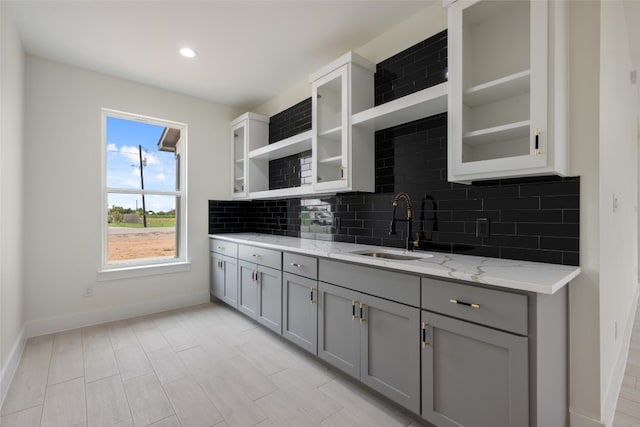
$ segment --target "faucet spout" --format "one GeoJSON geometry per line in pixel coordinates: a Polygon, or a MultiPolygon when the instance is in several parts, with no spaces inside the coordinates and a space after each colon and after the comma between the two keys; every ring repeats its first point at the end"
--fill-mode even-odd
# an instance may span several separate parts
{"type": "Polygon", "coordinates": [[[413,243],[411,239],[412,233],[412,207],[411,200],[408,194],[404,192],[400,192],[395,195],[392,202],[393,209],[391,222],[390,223],[390,228],[389,235],[396,234],[395,225],[397,221],[407,221],[406,251],[413,251],[413,243]],[[407,215],[406,219],[397,219],[395,215],[399,200],[404,200],[406,207],[407,211],[407,215]]]}

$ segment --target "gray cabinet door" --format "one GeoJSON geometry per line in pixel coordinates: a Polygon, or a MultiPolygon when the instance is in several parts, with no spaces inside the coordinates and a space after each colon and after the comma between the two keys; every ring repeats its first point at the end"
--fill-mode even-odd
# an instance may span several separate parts
{"type": "Polygon", "coordinates": [[[250,317],[255,319],[258,305],[258,300],[257,283],[255,279],[256,269],[256,264],[243,261],[239,261],[239,262],[238,310],[250,317]]]}
{"type": "Polygon", "coordinates": [[[222,300],[228,304],[236,308],[238,307],[238,261],[236,258],[228,256],[223,256],[224,285],[222,300]]]}
{"type": "Polygon", "coordinates": [[[361,371],[360,380],[367,385],[414,412],[420,413],[420,309],[375,297],[361,294],[359,298],[363,305],[361,324],[361,371]]]}
{"type": "Polygon", "coordinates": [[[222,300],[223,296],[224,296],[225,276],[223,264],[223,256],[216,253],[210,252],[210,293],[217,298],[222,300]]]}
{"type": "Polygon", "coordinates": [[[422,417],[440,427],[458,427],[462,426],[485,427],[505,426],[520,427],[529,425],[528,410],[528,345],[527,338],[503,332],[428,312],[422,311],[423,340],[427,343],[422,347],[422,417]]]}
{"type": "Polygon", "coordinates": [[[356,292],[326,283],[320,282],[318,286],[319,293],[318,306],[318,356],[332,365],[356,378],[360,378],[360,324],[357,316],[359,304],[356,292]]]}
{"type": "Polygon", "coordinates": [[[318,313],[317,306],[317,281],[287,273],[283,273],[283,294],[282,303],[283,325],[283,336],[313,354],[317,354],[317,317],[318,313]]]}
{"type": "Polygon", "coordinates": [[[263,325],[282,335],[282,271],[271,268],[262,266],[257,266],[257,282],[258,302],[256,314],[256,320],[263,325]]]}

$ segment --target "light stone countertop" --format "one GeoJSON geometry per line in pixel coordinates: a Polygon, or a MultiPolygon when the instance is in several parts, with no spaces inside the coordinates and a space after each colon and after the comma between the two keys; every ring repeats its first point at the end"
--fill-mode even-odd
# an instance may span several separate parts
{"type": "Polygon", "coordinates": [[[399,253],[402,249],[339,242],[318,240],[253,233],[231,233],[227,234],[212,234],[208,237],[244,244],[283,251],[356,263],[424,275],[461,280],[517,290],[548,294],[552,294],[562,288],[580,273],[580,267],[533,262],[435,252],[415,251],[416,256],[433,256],[414,260],[398,260],[372,257],[351,253],[358,251],[388,251],[399,253]]]}

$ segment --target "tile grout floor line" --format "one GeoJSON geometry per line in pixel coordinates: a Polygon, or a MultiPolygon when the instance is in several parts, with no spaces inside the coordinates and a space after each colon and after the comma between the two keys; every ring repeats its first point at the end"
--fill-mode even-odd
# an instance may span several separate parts
{"type": "Polygon", "coordinates": [[[217,303],[201,305],[71,330],[29,339],[0,414],[0,425],[10,427],[182,427],[190,426],[241,427],[270,427],[282,425],[320,426],[415,427],[423,425],[418,416],[410,414],[365,388],[358,387],[352,380],[226,305],[217,303]]]}

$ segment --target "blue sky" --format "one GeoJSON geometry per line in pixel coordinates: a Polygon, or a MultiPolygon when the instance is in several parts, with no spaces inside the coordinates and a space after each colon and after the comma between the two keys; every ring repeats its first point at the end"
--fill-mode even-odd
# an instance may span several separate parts
{"type": "MultiPolygon", "coordinates": [[[[144,189],[165,190],[175,190],[175,153],[158,151],[157,143],[165,127],[111,117],[107,117],[107,187],[114,188],[141,189],[139,151],[138,145],[142,145],[142,154],[147,163],[144,168],[144,189]]],[[[175,208],[175,198],[171,196],[158,196],[146,195],[146,210],[157,211],[167,211],[175,208]]],[[[142,207],[140,196],[117,194],[109,194],[108,207],[115,205],[135,209],[137,199],[137,207],[142,207]]]]}

